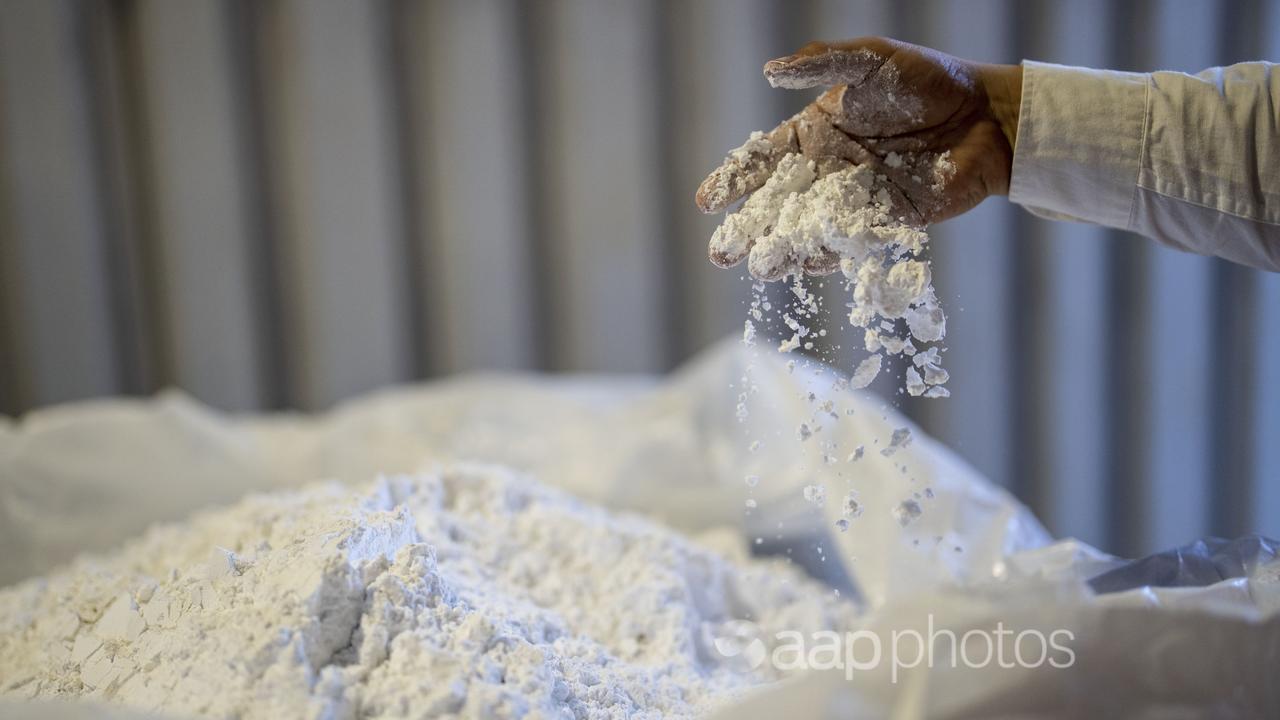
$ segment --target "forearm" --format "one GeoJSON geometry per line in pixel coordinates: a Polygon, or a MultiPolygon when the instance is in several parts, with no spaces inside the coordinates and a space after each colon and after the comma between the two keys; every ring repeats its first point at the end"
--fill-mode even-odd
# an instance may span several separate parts
{"type": "Polygon", "coordinates": [[[1280,130],[1275,113],[1280,103],[1280,80],[1267,63],[1250,63],[1207,71],[1198,76],[1164,72],[1149,74],[1121,73],[1027,63],[1024,70],[1011,175],[1010,199],[1049,217],[1077,219],[1139,232],[1172,247],[1280,271],[1280,130]]]}

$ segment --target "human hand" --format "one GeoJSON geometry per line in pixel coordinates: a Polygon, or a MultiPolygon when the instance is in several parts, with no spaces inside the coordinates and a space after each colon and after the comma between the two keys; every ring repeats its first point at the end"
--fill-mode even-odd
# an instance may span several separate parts
{"type": "MultiPolygon", "coordinates": [[[[819,177],[852,164],[868,164],[885,177],[903,221],[916,227],[938,222],[970,210],[991,194],[1007,194],[1021,91],[1021,67],[972,63],[926,48],[889,39],[872,37],[831,44],[812,42],[793,55],[768,62],[763,71],[773,87],[796,89],[830,86],[816,101],[765,135],[731,154],[699,187],[695,201],[703,212],[718,212],[762,186],[785,154],[798,152],[816,163],[819,177]],[[940,154],[949,152],[948,163],[935,163],[940,154]]],[[[727,267],[741,261],[745,254],[735,257],[711,257],[716,264],[727,267]]],[[[830,263],[818,263],[810,272],[831,272],[830,263]]]]}

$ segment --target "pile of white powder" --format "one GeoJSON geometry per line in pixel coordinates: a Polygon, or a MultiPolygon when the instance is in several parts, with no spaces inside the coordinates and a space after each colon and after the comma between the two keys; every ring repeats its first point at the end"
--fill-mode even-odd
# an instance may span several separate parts
{"type": "MultiPolygon", "coordinates": [[[[924,351],[920,345],[941,341],[945,335],[945,318],[933,287],[928,261],[923,256],[929,235],[907,221],[904,208],[896,208],[887,177],[865,164],[849,165],[823,174],[815,161],[793,151],[782,156],[767,181],[736,210],[729,213],[710,241],[710,256],[725,265],[745,256],[751,276],[770,281],[789,276],[799,278],[806,271],[826,272],[838,266],[851,293],[848,321],[864,331],[863,345],[870,354],[853,372],[853,387],[865,387],[878,375],[885,355],[902,355],[914,359],[906,370],[905,387],[912,396],[945,397],[950,393],[942,386],[948,379],[936,347],[924,351]]],[[[889,152],[885,165],[914,174],[915,180],[942,183],[954,170],[948,154],[901,155],[889,152]]],[[[735,178],[760,165],[777,149],[759,132],[730,154],[724,165],[740,172],[723,172],[716,177],[735,178]]],[[[787,352],[806,345],[809,328],[796,317],[782,318],[792,331],[778,349],[787,352]]],[[[749,341],[755,336],[760,304],[759,291],[743,336],[749,341]]],[[[803,314],[816,315],[817,306],[797,290],[803,314]]]]}
{"type": "Polygon", "coordinates": [[[609,513],[499,467],[467,465],[419,476],[384,478],[359,490],[335,483],[248,498],[233,507],[199,514],[187,522],[160,526],[113,554],[80,559],[64,570],[0,592],[0,695],[29,698],[84,697],[183,715],[256,718],[466,717],[682,717],[702,714],[748,687],[775,679],[770,663],[754,670],[717,649],[744,632],[766,640],[781,630],[849,629],[855,621],[854,608],[784,564],[749,559],[730,543],[692,540],[643,519],[609,513]]]}

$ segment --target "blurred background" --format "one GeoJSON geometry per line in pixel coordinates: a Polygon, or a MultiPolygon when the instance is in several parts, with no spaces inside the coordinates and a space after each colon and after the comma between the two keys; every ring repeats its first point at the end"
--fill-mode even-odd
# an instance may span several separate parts
{"type": "MultiPolygon", "coordinates": [[[[759,67],[807,41],[884,33],[974,59],[1013,63],[1022,58],[1125,69],[1191,70],[1248,59],[1280,59],[1280,2],[1247,1],[781,0],[0,0],[0,415],[93,396],[149,394],[171,385],[227,410],[322,409],[343,398],[381,386],[479,369],[664,372],[724,336],[741,333],[749,284],[739,271],[718,271],[705,260],[705,244],[719,218],[696,213],[691,194],[703,175],[752,130],[771,127],[812,97],[768,89],[759,67]]],[[[899,402],[905,412],[1031,506],[1056,535],[1073,535],[1117,553],[1136,554],[1180,544],[1206,534],[1280,533],[1280,278],[1168,250],[1122,232],[1038,220],[999,198],[934,230],[934,277],[949,314],[950,400],[899,402]]],[[[838,331],[827,349],[847,371],[859,356],[852,332],[838,331]]],[[[827,283],[827,304],[843,308],[842,290],[827,283]]],[[[895,384],[877,388],[896,403],[895,384]]]]}

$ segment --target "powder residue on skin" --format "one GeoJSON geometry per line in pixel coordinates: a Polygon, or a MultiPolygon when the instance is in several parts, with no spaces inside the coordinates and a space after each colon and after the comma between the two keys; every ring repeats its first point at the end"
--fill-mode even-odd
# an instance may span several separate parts
{"type": "Polygon", "coordinates": [[[746,627],[770,647],[780,630],[842,630],[855,626],[855,610],[788,565],[751,559],[735,546],[713,548],[642,519],[609,513],[499,467],[465,465],[430,474],[384,478],[359,490],[335,483],[247,498],[231,508],[205,512],[186,522],[160,526],[113,554],[82,558],[63,570],[0,591],[0,697],[86,699],[181,715],[269,719],[320,718],[546,717],[585,718],[701,716],[749,688],[782,677],[770,662],[753,668],[716,650],[719,642],[746,627]]]}

